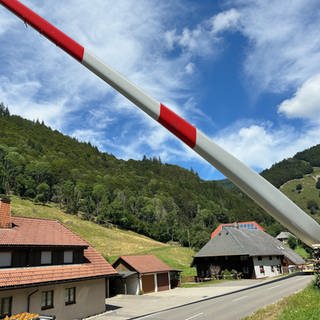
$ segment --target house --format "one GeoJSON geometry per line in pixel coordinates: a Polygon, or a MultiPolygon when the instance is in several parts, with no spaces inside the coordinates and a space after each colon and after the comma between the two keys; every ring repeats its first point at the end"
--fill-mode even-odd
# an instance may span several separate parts
{"type": "Polygon", "coordinates": [[[237,228],[233,227],[223,227],[220,232],[207,243],[195,256],[191,265],[196,267],[198,279],[202,279],[220,276],[223,270],[234,270],[245,278],[259,278],[276,276],[288,272],[291,265],[299,266],[304,264],[304,260],[292,250],[283,245],[282,243],[265,232],[259,229],[237,228]]]}
{"type": "Polygon", "coordinates": [[[153,255],[130,255],[119,257],[113,264],[113,266],[121,276],[123,278],[114,280],[112,286],[110,283],[110,289],[112,288],[119,291],[113,293],[131,294],[138,295],[138,294],[154,292],[168,290],[178,285],[180,272],[172,268],[153,255]]]}
{"type": "Polygon", "coordinates": [[[23,312],[30,312],[45,315],[54,315],[60,320],[77,319],[100,313],[105,311],[105,297],[110,277],[117,275],[116,270],[97,252],[85,241],[57,221],[42,219],[15,217],[11,217],[9,200],[0,199],[0,318],[8,314],[15,314],[23,312]]]}
{"type": "Polygon", "coordinates": [[[277,239],[283,243],[286,244],[288,243],[288,239],[292,237],[292,238],[296,239],[296,238],[292,233],[283,231],[279,233],[276,237],[276,239],[277,239]]]}

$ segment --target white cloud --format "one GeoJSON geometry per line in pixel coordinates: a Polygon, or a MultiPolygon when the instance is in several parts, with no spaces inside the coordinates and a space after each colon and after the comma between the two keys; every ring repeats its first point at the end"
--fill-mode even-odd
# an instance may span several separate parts
{"type": "Polygon", "coordinates": [[[279,112],[285,115],[290,118],[304,118],[308,119],[312,121],[320,121],[320,74],[319,74],[307,80],[296,92],[293,97],[282,102],[278,108],[279,112]]]}
{"type": "Polygon", "coordinates": [[[96,131],[98,130],[88,129],[77,129],[70,135],[73,137],[77,139],[82,142],[89,142],[99,148],[103,148],[103,144],[101,140],[102,132],[96,131]]]}
{"type": "MultiPolygon", "coordinates": [[[[1,54],[2,62],[0,68],[1,75],[0,88],[0,100],[10,107],[11,112],[27,118],[43,120],[54,128],[70,134],[83,141],[90,141],[105,150],[113,146],[112,152],[125,158],[142,154],[145,147],[159,153],[166,149],[165,142],[171,141],[171,135],[153,131],[154,125],[148,118],[128,101],[69,57],[54,45],[50,43],[30,27],[26,28],[22,21],[4,10],[0,10],[0,22],[2,29],[0,33],[1,54]],[[156,142],[152,147],[150,137],[156,142]],[[140,135],[147,138],[139,140],[140,135]]],[[[168,23],[175,13],[173,3],[169,9],[166,4],[153,1],[143,1],[135,2],[124,0],[115,2],[102,0],[57,2],[53,0],[39,3],[31,0],[25,2],[32,8],[120,72],[157,99],[164,102],[181,114],[192,113],[196,111],[183,110],[184,101],[188,99],[188,76],[194,72],[194,67],[186,54],[176,57],[168,56],[167,48],[163,46],[163,39],[168,23]],[[178,108],[177,101],[182,102],[178,108]]],[[[184,150],[178,143],[179,151],[184,150]]],[[[171,151],[166,151],[168,159],[171,151]]]]}
{"type": "Polygon", "coordinates": [[[296,131],[294,127],[286,126],[275,127],[268,123],[252,123],[252,120],[248,124],[240,122],[233,125],[220,132],[213,140],[239,159],[248,165],[258,170],[261,170],[269,167],[276,162],[292,156],[299,151],[303,150],[318,143],[319,142],[320,126],[310,126],[306,127],[300,132],[296,131]]]}
{"type": "Polygon", "coordinates": [[[320,43],[318,33],[320,28],[319,9],[319,3],[316,1],[307,1],[300,0],[294,1],[286,0],[280,1],[274,0],[270,1],[238,0],[232,1],[240,14],[241,33],[249,40],[249,46],[245,63],[244,69],[250,80],[250,85],[254,87],[256,93],[258,94],[264,91],[279,93],[285,92],[289,89],[294,89],[300,85],[315,74],[320,72],[320,43]]]}
{"type": "Polygon", "coordinates": [[[2,101],[10,107],[10,112],[14,114],[18,114],[30,120],[42,120],[48,125],[57,128],[61,127],[60,115],[62,114],[65,107],[65,100],[62,98],[58,98],[50,100],[45,100],[37,101],[33,98],[38,94],[41,87],[41,83],[34,81],[30,81],[13,83],[2,77],[0,77],[0,96],[2,101]]]}
{"type": "Polygon", "coordinates": [[[182,30],[180,34],[178,33],[176,29],[170,30],[165,33],[165,38],[167,46],[170,49],[177,47],[181,48],[184,52],[191,55],[202,56],[213,55],[221,51],[220,47],[222,39],[219,34],[225,31],[231,31],[237,29],[240,13],[235,8],[218,13],[210,18],[199,23],[192,29],[187,27],[182,30]]]}
{"type": "Polygon", "coordinates": [[[216,15],[211,18],[212,28],[212,32],[215,33],[233,29],[238,28],[239,19],[240,17],[240,13],[236,10],[233,7],[232,9],[222,12],[216,15]]]}
{"type": "Polygon", "coordinates": [[[195,67],[196,66],[192,63],[190,62],[186,65],[185,70],[187,74],[191,74],[194,73],[195,67]]]}

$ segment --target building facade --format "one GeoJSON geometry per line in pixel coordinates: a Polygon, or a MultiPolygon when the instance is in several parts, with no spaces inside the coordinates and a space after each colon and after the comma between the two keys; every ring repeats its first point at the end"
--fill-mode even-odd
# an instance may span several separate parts
{"type": "Polygon", "coordinates": [[[85,241],[58,222],[50,220],[18,217],[11,217],[9,201],[1,199],[0,204],[0,317],[7,315],[25,312],[37,313],[43,315],[54,315],[60,320],[79,319],[100,313],[105,311],[106,288],[108,287],[109,278],[117,275],[116,270],[97,252],[85,241]]]}
{"type": "Polygon", "coordinates": [[[240,228],[224,226],[194,257],[192,264],[197,270],[197,275],[199,279],[212,278],[219,278],[226,270],[231,271],[244,278],[258,278],[271,277],[288,272],[288,265],[300,266],[304,264],[304,260],[292,250],[284,245],[279,241],[260,229],[254,229],[240,228]]]}
{"type": "Polygon", "coordinates": [[[113,266],[121,276],[121,278],[117,279],[113,286],[119,293],[126,294],[138,294],[162,291],[170,289],[177,286],[179,282],[179,275],[180,271],[172,269],[172,268],[153,255],[138,255],[134,256],[121,256],[114,262],[113,266]]]}

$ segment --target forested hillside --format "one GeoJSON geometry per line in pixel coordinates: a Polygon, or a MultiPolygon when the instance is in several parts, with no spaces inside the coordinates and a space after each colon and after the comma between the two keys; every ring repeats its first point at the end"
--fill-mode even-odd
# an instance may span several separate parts
{"type": "Polygon", "coordinates": [[[301,178],[305,175],[313,172],[313,167],[320,167],[320,144],[298,153],[291,158],[282,161],[273,165],[270,169],[265,170],[260,174],[263,176],[274,185],[279,188],[283,184],[291,180],[301,178]]]}
{"type": "Polygon", "coordinates": [[[250,219],[257,221],[275,232],[280,229],[278,224],[267,214],[239,191],[227,190],[214,181],[204,181],[194,172],[172,165],[163,163],[157,158],[149,159],[143,156],[141,161],[130,160],[126,161],[117,159],[112,155],[100,152],[97,148],[87,143],[81,143],[47,127],[38,121],[32,122],[10,114],[7,108],[0,104],[0,193],[12,194],[31,199],[36,202],[45,203],[51,201],[59,204],[65,212],[79,215],[85,219],[94,221],[102,225],[115,224],[123,228],[132,230],[164,242],[172,240],[187,246],[198,248],[208,240],[210,233],[220,223],[250,219]]]}

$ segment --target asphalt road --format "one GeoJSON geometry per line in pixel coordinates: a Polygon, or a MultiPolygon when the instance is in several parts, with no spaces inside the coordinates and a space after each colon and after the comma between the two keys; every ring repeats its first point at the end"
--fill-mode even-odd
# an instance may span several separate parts
{"type": "Polygon", "coordinates": [[[249,289],[244,291],[210,299],[165,311],[137,318],[135,319],[158,320],[235,320],[240,319],[267,305],[271,304],[306,287],[312,280],[312,276],[302,275],[304,276],[296,276],[254,288],[249,289]]]}

